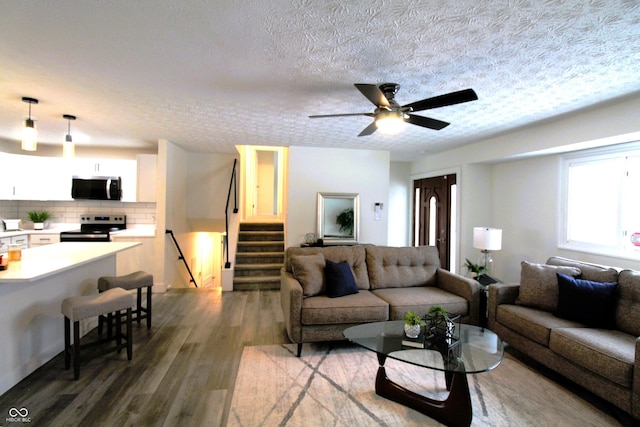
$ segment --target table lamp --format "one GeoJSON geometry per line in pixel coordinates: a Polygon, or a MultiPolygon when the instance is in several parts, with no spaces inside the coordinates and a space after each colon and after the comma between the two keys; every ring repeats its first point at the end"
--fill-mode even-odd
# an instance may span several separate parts
{"type": "Polygon", "coordinates": [[[483,267],[483,274],[490,274],[493,269],[493,260],[491,256],[491,251],[501,250],[502,230],[500,229],[485,227],[474,227],[473,232],[473,244],[474,248],[480,249],[482,253],[478,261],[479,266],[483,267]]]}

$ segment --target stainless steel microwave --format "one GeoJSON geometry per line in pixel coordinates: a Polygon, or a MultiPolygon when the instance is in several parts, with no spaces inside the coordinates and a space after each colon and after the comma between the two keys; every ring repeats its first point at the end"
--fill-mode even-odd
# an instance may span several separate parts
{"type": "Polygon", "coordinates": [[[121,177],[113,177],[95,176],[87,177],[73,176],[72,181],[72,199],[79,199],[104,200],[112,200],[119,201],[122,197],[122,182],[121,177]]]}

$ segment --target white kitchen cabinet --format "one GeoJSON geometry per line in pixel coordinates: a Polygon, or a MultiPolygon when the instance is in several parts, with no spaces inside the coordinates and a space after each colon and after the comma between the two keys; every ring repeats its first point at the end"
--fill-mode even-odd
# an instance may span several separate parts
{"type": "Polygon", "coordinates": [[[22,247],[22,249],[27,249],[29,246],[29,238],[28,234],[23,234],[25,235],[12,236],[11,239],[11,244],[20,244],[22,247]]]}
{"type": "Polygon", "coordinates": [[[6,237],[4,238],[0,238],[0,253],[5,254],[8,252],[8,247],[10,243],[11,245],[11,239],[10,237],[6,237]]]}
{"type": "Polygon", "coordinates": [[[156,196],[157,168],[157,155],[151,154],[139,154],[137,157],[137,194],[136,201],[141,202],[156,202],[157,200],[156,196]]]}
{"type": "Polygon", "coordinates": [[[60,233],[50,234],[43,234],[39,233],[37,234],[31,234],[29,237],[29,247],[36,247],[56,243],[60,242],[60,233]]]}
{"type": "Polygon", "coordinates": [[[7,200],[71,200],[71,173],[66,159],[54,157],[33,156],[4,153],[0,153],[0,160],[2,164],[0,171],[0,199],[7,200]]]}

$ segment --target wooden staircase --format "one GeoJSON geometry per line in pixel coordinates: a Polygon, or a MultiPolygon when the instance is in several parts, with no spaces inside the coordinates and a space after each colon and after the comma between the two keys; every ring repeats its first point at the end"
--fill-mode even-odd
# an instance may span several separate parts
{"type": "Polygon", "coordinates": [[[284,228],[283,223],[251,223],[247,222],[240,224],[233,283],[233,291],[248,290],[280,290],[280,271],[284,262],[284,228]]]}

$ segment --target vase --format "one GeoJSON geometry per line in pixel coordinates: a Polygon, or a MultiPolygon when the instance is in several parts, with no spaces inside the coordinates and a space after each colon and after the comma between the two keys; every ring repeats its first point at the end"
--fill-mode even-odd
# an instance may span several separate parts
{"type": "Polygon", "coordinates": [[[44,228],[44,223],[42,222],[34,222],[34,229],[37,230],[43,230],[44,228]]]}
{"type": "Polygon", "coordinates": [[[406,324],[405,322],[404,329],[405,333],[407,337],[412,338],[416,338],[419,336],[420,332],[420,325],[414,325],[406,324]]]}

